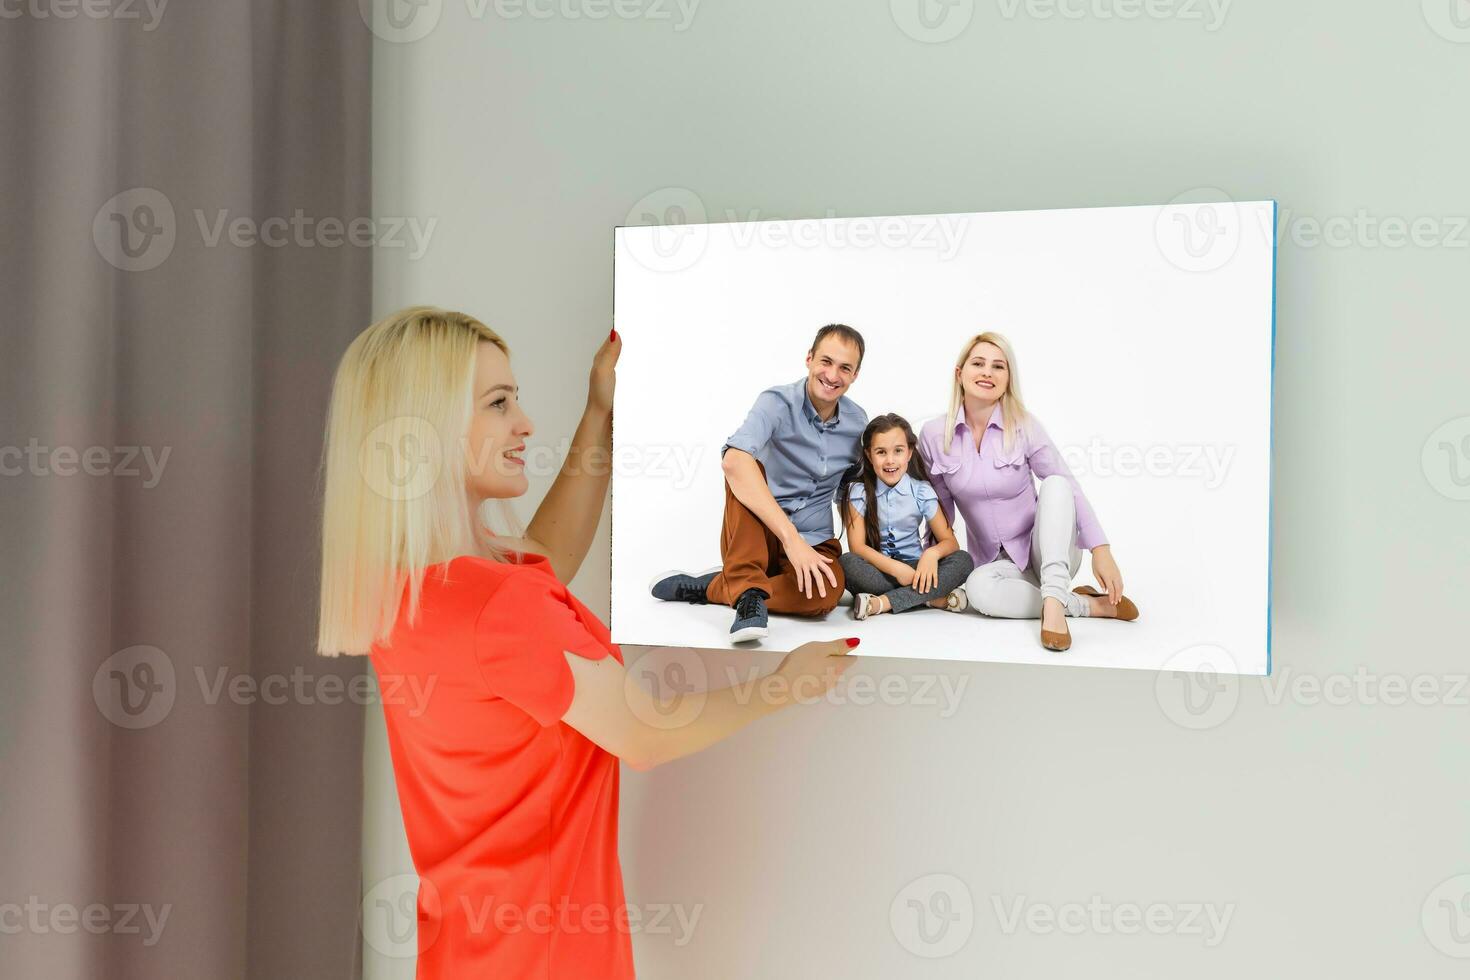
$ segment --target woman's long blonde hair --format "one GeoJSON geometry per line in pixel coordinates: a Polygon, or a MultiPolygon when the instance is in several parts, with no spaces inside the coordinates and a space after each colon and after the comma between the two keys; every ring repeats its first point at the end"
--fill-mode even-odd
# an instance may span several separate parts
{"type": "MultiPolygon", "coordinates": [[[[473,381],[478,343],[490,342],[509,355],[507,343],[486,325],[462,313],[422,305],[401,310],[369,326],[347,347],[334,378],[325,436],[321,587],[317,652],[326,656],[367,654],[374,643],[387,641],[402,607],[412,624],[417,612],[423,579],[428,568],[466,553],[507,561],[507,552],[493,544],[489,530],[480,522],[467,490],[465,440],[473,406],[473,381]]],[[[508,505],[501,510],[514,535],[520,532],[508,505]]]]}
{"type": "MultiPolygon", "coordinates": [[[[987,331],[972,336],[961,349],[955,363],[956,372],[962,369],[974,347],[983,342],[994,345],[1002,351],[1007,364],[1009,378],[1007,388],[1001,399],[1003,434],[1003,448],[1008,451],[1014,443],[1016,434],[1024,424],[1027,416],[1020,390],[1019,373],[1013,350],[1008,340],[997,332],[987,331]]],[[[943,452],[950,453],[954,429],[954,421],[963,404],[963,390],[957,372],[952,376],[949,410],[944,427],[943,452]]],[[[988,423],[988,420],[980,420],[981,427],[988,423]]]]}

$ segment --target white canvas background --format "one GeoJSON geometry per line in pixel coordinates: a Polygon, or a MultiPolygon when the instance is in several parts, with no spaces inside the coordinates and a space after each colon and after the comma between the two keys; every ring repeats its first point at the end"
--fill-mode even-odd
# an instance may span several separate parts
{"type": "MultiPolygon", "coordinates": [[[[1038,624],[924,610],[855,623],[845,602],[822,621],[774,615],[764,650],[787,650],[806,640],[859,635],[862,655],[1146,668],[1197,668],[1256,674],[1267,672],[1273,205],[1266,203],[1219,206],[1130,207],[872,219],[837,219],[619,228],[616,234],[615,327],[624,338],[615,406],[610,629],[617,643],[726,648],[730,609],[658,602],[647,591],[653,576],[668,569],[702,570],[718,564],[723,485],[718,451],[763,388],[804,377],[804,355],[818,326],[842,321],[864,333],[867,356],[848,395],[871,415],[898,411],[915,426],[946,410],[952,367],[964,340],[983,329],[999,330],[1013,342],[1022,396],[1070,461],[1109,538],[1129,593],[1143,611],[1137,623],[1073,619],[1071,652],[1051,654],[1037,643],[1038,624]]],[[[1086,553],[1075,584],[1093,581],[1086,553]]]]}

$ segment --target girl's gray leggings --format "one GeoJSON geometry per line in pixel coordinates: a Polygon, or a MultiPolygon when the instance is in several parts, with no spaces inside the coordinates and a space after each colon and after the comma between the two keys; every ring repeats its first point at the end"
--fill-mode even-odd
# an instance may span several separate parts
{"type": "Polygon", "coordinates": [[[973,568],[973,559],[967,551],[959,550],[939,560],[937,571],[937,586],[926,593],[919,593],[911,587],[903,586],[894,578],[853,552],[844,552],[839,560],[846,576],[846,588],[855,597],[860,593],[887,596],[893,613],[900,613],[920,606],[940,596],[946,596],[964,583],[973,568]]]}

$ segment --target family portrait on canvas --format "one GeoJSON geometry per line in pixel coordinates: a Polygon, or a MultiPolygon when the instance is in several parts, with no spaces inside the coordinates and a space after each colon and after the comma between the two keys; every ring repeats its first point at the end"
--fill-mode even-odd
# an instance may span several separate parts
{"type": "Polygon", "coordinates": [[[622,466],[612,477],[611,630],[617,643],[775,653],[839,630],[861,638],[860,656],[1265,674],[1269,672],[1269,511],[1274,245],[1251,229],[1271,226],[1272,202],[1232,204],[1240,233],[1227,259],[1206,270],[1175,248],[1181,205],[863,218],[886,234],[857,237],[841,218],[622,227],[615,234],[614,308],[623,350],[612,441],[622,466]],[[942,250],[927,231],[941,221],[951,231],[942,250]]]}
{"type": "Polygon", "coordinates": [[[919,435],[904,417],[890,412],[870,417],[853,395],[867,347],[859,330],[836,322],[818,328],[806,357],[804,378],[760,391],[744,421],[721,447],[725,483],[718,569],[695,574],[674,570],[653,581],[650,594],[663,601],[731,606],[731,642],[758,642],[770,636],[772,615],[826,617],[848,593],[854,620],[928,609],[986,617],[1037,620],[1040,646],[1059,653],[1071,648],[1068,616],[1135,621],[1139,608],[1122,591],[1123,579],[1106,537],[1080,484],[1022,398],[1017,358],[1006,337],[986,331],[965,340],[957,360],[946,413],[924,425],[919,435]],[[1087,550],[1098,586],[1072,584],[1087,550]],[[968,547],[961,546],[953,529],[957,509],[970,529],[968,547]]]}

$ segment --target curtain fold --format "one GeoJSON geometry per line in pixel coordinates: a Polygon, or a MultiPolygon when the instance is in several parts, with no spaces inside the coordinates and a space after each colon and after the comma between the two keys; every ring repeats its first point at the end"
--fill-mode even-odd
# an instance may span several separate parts
{"type": "Polygon", "coordinates": [[[332,223],[370,218],[370,36],[354,3],[278,0],[243,3],[73,5],[44,1],[10,8],[0,30],[3,233],[0,237],[0,549],[5,561],[0,719],[0,973],[21,977],[358,977],[364,661],[319,659],[312,653],[317,575],[318,466],[327,393],[337,356],[370,316],[371,249],[331,234],[332,223]]]}

